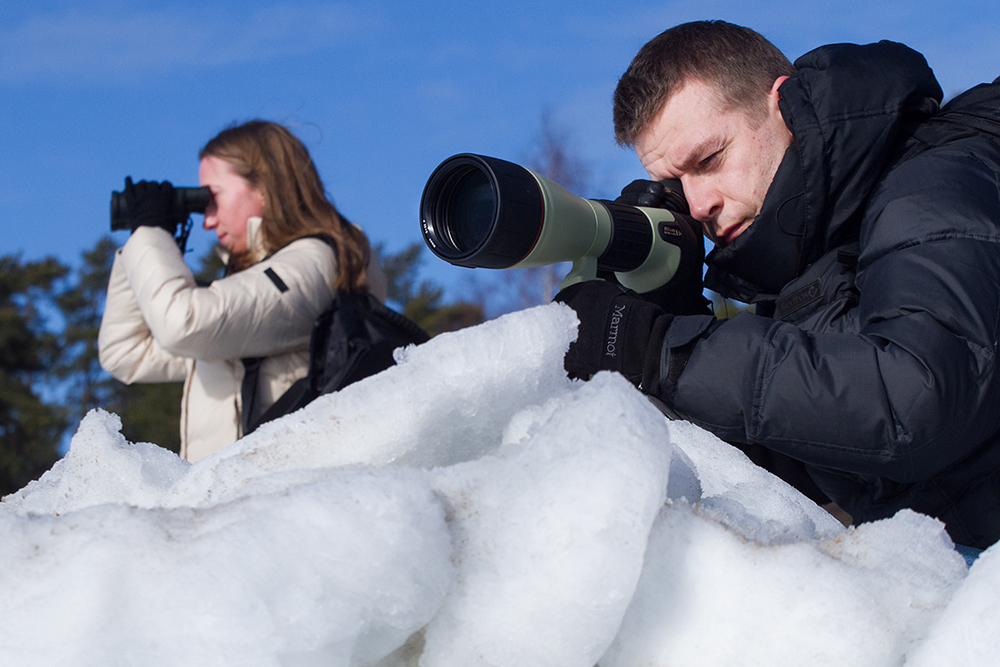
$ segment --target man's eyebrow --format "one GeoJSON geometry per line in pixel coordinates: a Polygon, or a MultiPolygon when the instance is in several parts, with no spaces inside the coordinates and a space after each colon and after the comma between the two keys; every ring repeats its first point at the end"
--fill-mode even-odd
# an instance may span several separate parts
{"type": "Polygon", "coordinates": [[[689,171],[696,166],[703,158],[706,153],[715,152],[715,147],[718,143],[716,138],[709,137],[704,139],[687,151],[679,161],[677,165],[678,170],[683,171],[689,171]]]}

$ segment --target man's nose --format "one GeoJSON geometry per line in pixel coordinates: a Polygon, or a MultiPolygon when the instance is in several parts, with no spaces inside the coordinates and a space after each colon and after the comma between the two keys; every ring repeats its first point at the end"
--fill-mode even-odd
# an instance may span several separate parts
{"type": "Polygon", "coordinates": [[[710,184],[696,179],[684,179],[682,183],[684,194],[690,208],[691,215],[700,222],[708,224],[716,220],[722,211],[723,201],[717,189],[710,184]]]}

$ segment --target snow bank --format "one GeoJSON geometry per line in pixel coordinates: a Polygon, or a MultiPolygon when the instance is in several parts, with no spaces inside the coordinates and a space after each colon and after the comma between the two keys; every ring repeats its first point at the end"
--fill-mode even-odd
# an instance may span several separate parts
{"type": "Polygon", "coordinates": [[[2,572],[0,589],[7,617],[0,630],[0,653],[3,665],[204,665],[367,664],[391,652],[432,618],[452,581],[450,538],[441,507],[424,481],[412,470],[355,470],[320,477],[298,473],[269,483],[239,499],[205,508],[142,509],[122,504],[97,505],[59,515],[0,514],[2,572]]]}
{"type": "Polygon", "coordinates": [[[821,666],[841,667],[848,665],[875,667],[898,665],[946,605],[954,588],[965,576],[964,560],[948,545],[938,522],[907,511],[890,520],[875,523],[822,542],[799,542],[768,546],[747,540],[682,502],[664,510],[651,535],[645,568],[633,603],[613,647],[600,666],[667,665],[674,667],[714,665],[821,666]]]}
{"type": "Polygon", "coordinates": [[[665,497],[669,461],[668,432],[662,416],[619,375],[603,374],[574,392],[519,415],[497,455],[435,471],[434,482],[451,507],[459,581],[425,634],[427,643],[422,664],[440,666],[497,665],[594,665],[612,640],[638,581],[648,533],[665,497]]]}
{"type": "Polygon", "coordinates": [[[702,514],[718,521],[744,537],[767,545],[826,539],[842,533],[845,528],[828,513],[788,484],[752,463],[746,455],[707,432],[687,422],[673,422],[670,427],[675,449],[675,457],[681,460],[672,470],[669,491],[670,498],[683,498],[692,503],[698,503],[702,514]]]}
{"type": "Polygon", "coordinates": [[[968,576],[955,593],[950,604],[932,630],[926,641],[914,654],[912,660],[907,662],[908,667],[929,667],[977,665],[991,665],[996,663],[1000,654],[1000,551],[995,545],[985,552],[970,568],[968,576]]]}
{"type": "Polygon", "coordinates": [[[218,454],[192,465],[153,445],[126,443],[115,416],[95,411],[82,421],[67,456],[36,482],[0,502],[0,593],[7,619],[0,629],[0,665],[361,665],[442,667],[453,665],[620,667],[626,665],[891,665],[988,664],[997,649],[999,561],[991,549],[968,575],[939,522],[911,513],[849,531],[788,485],[751,464],[743,454],[689,423],[668,423],[649,401],[618,375],[600,374],[588,383],[570,382],[561,368],[564,351],[575,335],[576,316],[567,307],[554,305],[518,313],[400,352],[397,366],[269,425],[218,454]]]}

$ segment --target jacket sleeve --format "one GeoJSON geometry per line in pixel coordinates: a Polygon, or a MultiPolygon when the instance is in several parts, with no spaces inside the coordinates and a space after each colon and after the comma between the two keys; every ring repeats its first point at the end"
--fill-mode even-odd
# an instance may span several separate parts
{"type": "Polygon", "coordinates": [[[659,394],[670,396],[676,413],[734,442],[754,442],[814,465],[909,482],[926,479],[960,460],[1000,428],[1000,384],[996,380],[997,323],[1000,313],[1000,202],[994,173],[959,151],[940,151],[932,164],[914,160],[897,169],[868,210],[873,222],[863,227],[862,253],[857,280],[860,296],[857,312],[861,330],[855,334],[805,331],[791,324],[747,314],[693,328],[684,333],[674,330],[688,318],[676,318],[663,341],[659,394]]]}
{"type": "Polygon", "coordinates": [[[135,297],[130,288],[119,250],[115,255],[110,277],[106,301],[98,336],[99,360],[102,367],[115,378],[127,384],[138,382],[179,382],[185,379],[187,372],[187,363],[185,359],[177,357],[164,350],[157,344],[144,320],[135,297]]]}
{"type": "Polygon", "coordinates": [[[337,272],[336,259],[328,246],[318,239],[306,238],[293,242],[267,259],[243,271],[215,281],[209,287],[198,287],[169,234],[157,228],[138,228],[120,252],[120,261],[143,320],[159,348],[173,356],[201,360],[216,360],[271,356],[307,347],[314,320],[333,300],[332,282],[337,272]]]}

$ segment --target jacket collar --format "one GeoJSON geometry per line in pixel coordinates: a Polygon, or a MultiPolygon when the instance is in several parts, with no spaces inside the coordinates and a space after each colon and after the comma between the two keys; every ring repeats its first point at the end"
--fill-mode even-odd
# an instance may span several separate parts
{"type": "Polygon", "coordinates": [[[247,223],[247,246],[254,263],[259,262],[266,258],[267,252],[265,248],[262,230],[262,217],[253,216],[248,218],[247,223]]]}
{"type": "MultiPolygon", "coordinates": [[[[267,253],[264,244],[262,232],[262,217],[252,216],[247,219],[247,246],[253,261],[250,263],[255,264],[261,261],[267,257],[267,253]]],[[[222,261],[224,265],[228,266],[233,253],[219,244],[216,249],[216,253],[222,261]]]]}
{"type": "Polygon", "coordinates": [[[795,61],[796,73],[781,85],[779,108],[793,138],[765,198],[762,209],[753,224],[728,247],[715,249],[706,260],[709,265],[706,286],[726,296],[748,302],[774,298],[781,288],[827,251],[855,239],[866,203],[892,157],[903,123],[925,115],[942,97],[941,89],[922,55],[901,44],[885,41],[865,46],[842,44],[820,47],[795,61]]]}

